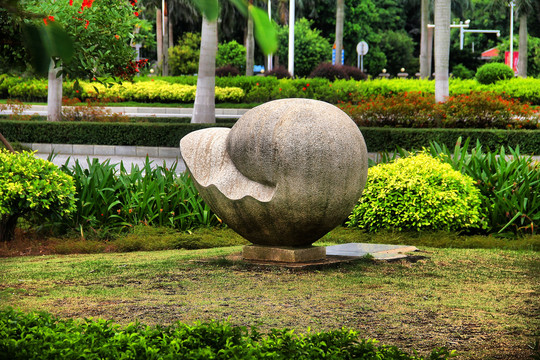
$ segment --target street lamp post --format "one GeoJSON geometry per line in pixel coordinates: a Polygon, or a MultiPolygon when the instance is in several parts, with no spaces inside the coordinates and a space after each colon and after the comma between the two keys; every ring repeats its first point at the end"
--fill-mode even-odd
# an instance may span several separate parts
{"type": "Polygon", "coordinates": [[[290,74],[294,77],[294,38],[295,16],[295,0],[290,0],[289,5],[290,5],[289,12],[289,37],[288,60],[288,70],[290,74]]]}

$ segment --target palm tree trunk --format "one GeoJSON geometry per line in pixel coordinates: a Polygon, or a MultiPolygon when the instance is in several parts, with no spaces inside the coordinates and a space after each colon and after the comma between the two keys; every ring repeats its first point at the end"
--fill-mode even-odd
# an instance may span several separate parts
{"type": "MultiPolygon", "coordinates": [[[[246,76],[252,76],[254,67],[254,47],[253,18],[248,10],[247,30],[246,41],[246,76]]],[[[253,6],[253,0],[250,0],[250,6],[253,6]]]]}
{"type": "Polygon", "coordinates": [[[210,21],[203,16],[201,36],[201,42],[197,83],[197,87],[192,120],[191,123],[215,123],[215,64],[217,49],[217,19],[210,21]]]}
{"type": "Polygon", "coordinates": [[[162,25],[163,27],[162,20],[162,13],[161,9],[157,8],[156,11],[156,26],[157,58],[158,66],[160,67],[162,66],[163,58],[163,38],[162,25]]]}
{"type": "Polygon", "coordinates": [[[420,51],[420,75],[422,79],[430,78],[430,67],[428,61],[430,60],[430,56],[428,54],[429,44],[428,27],[427,27],[429,20],[429,0],[421,0],[421,28],[420,51]]]}
{"type": "Polygon", "coordinates": [[[169,56],[168,52],[169,40],[169,33],[168,28],[169,30],[168,20],[167,1],[164,2],[163,17],[163,52],[162,75],[164,76],[168,76],[168,60],[169,56]]]}
{"type": "Polygon", "coordinates": [[[62,75],[58,76],[58,72],[60,71],[60,68],[55,68],[55,64],[54,60],[51,60],[48,76],[48,92],[47,107],[48,111],[47,120],[50,121],[61,121],[62,99],[62,75]]]}
{"type": "Polygon", "coordinates": [[[341,66],[341,55],[343,47],[343,31],[345,12],[344,0],[336,0],[336,28],[335,32],[336,58],[336,64],[341,66]]]}
{"type": "Polygon", "coordinates": [[[435,102],[445,102],[449,94],[449,64],[450,42],[450,28],[451,0],[435,0],[435,39],[434,43],[435,67],[435,102]]]}
{"type": "Polygon", "coordinates": [[[528,53],[527,40],[528,36],[527,25],[527,14],[520,14],[519,41],[518,69],[518,74],[520,77],[527,78],[527,69],[528,53]]]}

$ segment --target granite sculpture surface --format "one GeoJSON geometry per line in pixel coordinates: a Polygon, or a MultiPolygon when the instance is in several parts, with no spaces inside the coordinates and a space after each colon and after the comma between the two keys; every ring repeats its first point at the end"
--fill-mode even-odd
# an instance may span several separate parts
{"type": "Polygon", "coordinates": [[[230,227],[253,244],[278,247],[307,247],[344,221],[360,197],[367,178],[367,151],[363,136],[354,122],[343,111],[328,103],[309,99],[283,99],[269,102],[252,109],[244,114],[231,129],[217,127],[195,131],[182,138],[180,144],[181,154],[200,194],[218,216],[230,227]]]}

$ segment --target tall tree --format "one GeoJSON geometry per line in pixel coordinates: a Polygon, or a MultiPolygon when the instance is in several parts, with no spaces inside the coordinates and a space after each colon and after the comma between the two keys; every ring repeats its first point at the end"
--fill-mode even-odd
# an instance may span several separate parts
{"type": "Polygon", "coordinates": [[[434,14],[435,24],[434,56],[435,58],[435,101],[444,103],[449,95],[449,64],[450,42],[450,29],[451,7],[451,0],[435,0],[434,14]]]}
{"type": "Polygon", "coordinates": [[[131,35],[137,21],[138,12],[134,0],[127,2],[123,0],[102,0],[98,2],[88,1],[59,1],[53,2],[32,0],[24,4],[27,10],[44,16],[35,27],[38,38],[44,39],[41,49],[50,55],[49,79],[48,94],[48,120],[60,120],[61,112],[62,86],[62,74],[67,74],[76,79],[126,75],[126,69],[134,58],[134,52],[130,45],[131,35]],[[75,49],[73,58],[65,56],[67,52],[62,48],[69,44],[75,49]],[[51,36],[64,32],[65,36],[60,38],[51,36]]]}
{"type": "MultiPolygon", "coordinates": [[[[253,17],[248,10],[247,21],[246,47],[246,76],[252,76],[254,72],[254,40],[253,17]]],[[[253,0],[249,0],[249,6],[253,6],[253,0]]]]}
{"type": "Polygon", "coordinates": [[[197,83],[197,87],[192,120],[191,123],[215,123],[215,65],[218,46],[217,21],[217,15],[213,20],[209,20],[206,16],[203,16],[201,35],[201,42],[197,83]]]}
{"type": "Polygon", "coordinates": [[[336,23],[335,38],[336,64],[341,64],[341,55],[343,47],[343,29],[345,17],[345,7],[344,0],[336,0],[336,23]]]}
{"type": "MultiPolygon", "coordinates": [[[[518,52],[519,50],[518,65],[518,76],[523,77],[527,77],[528,48],[527,44],[528,32],[528,16],[534,13],[534,0],[515,0],[515,10],[519,18],[519,45],[518,52]]],[[[487,10],[502,9],[508,9],[508,0],[494,0],[488,4],[487,10]]]]}
{"type": "Polygon", "coordinates": [[[431,66],[431,59],[429,50],[430,50],[429,42],[430,38],[429,33],[430,29],[428,28],[429,18],[429,0],[421,0],[421,25],[420,56],[420,75],[422,79],[430,78],[431,66]]]}

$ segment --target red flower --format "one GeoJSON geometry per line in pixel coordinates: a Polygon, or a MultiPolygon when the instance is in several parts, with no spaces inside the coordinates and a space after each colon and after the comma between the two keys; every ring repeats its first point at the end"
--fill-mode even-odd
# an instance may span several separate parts
{"type": "Polygon", "coordinates": [[[306,89],[306,87],[303,87],[302,90],[305,91],[306,89]]]}
{"type": "Polygon", "coordinates": [[[282,91],[282,88],[279,88],[279,91],[282,91]]]}
{"type": "Polygon", "coordinates": [[[73,4],[73,0],[70,0],[69,3],[70,6],[74,5],[73,4]]]}
{"type": "Polygon", "coordinates": [[[86,29],[87,29],[89,24],[89,20],[86,20],[85,19],[86,23],[84,27],[86,29]]]}
{"type": "Polygon", "coordinates": [[[256,86],[259,86],[259,83],[257,81],[256,86]]]}
{"type": "Polygon", "coordinates": [[[79,90],[76,90],[76,93],[79,93],[79,90]]]}
{"type": "Polygon", "coordinates": [[[306,83],[306,87],[309,87],[310,86],[309,82],[307,85],[306,83]]]}
{"type": "Polygon", "coordinates": [[[51,21],[55,21],[54,16],[48,16],[48,19],[51,21]]]}
{"type": "Polygon", "coordinates": [[[139,13],[138,12],[134,12],[134,15],[138,17],[139,15],[139,13]]]}
{"type": "Polygon", "coordinates": [[[115,35],[115,38],[118,39],[121,37],[119,35],[115,35]]]}

